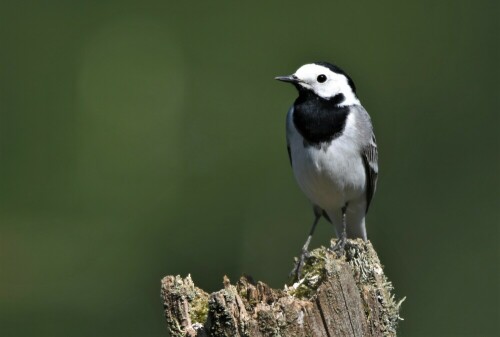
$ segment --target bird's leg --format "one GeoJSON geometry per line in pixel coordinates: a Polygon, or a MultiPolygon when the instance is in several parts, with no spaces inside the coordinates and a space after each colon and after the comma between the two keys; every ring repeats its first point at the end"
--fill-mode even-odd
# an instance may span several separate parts
{"type": "Polygon", "coordinates": [[[347,225],[346,222],[346,217],[347,203],[342,209],[342,232],[341,232],[336,244],[330,248],[333,252],[336,252],[338,256],[340,256],[344,254],[344,250],[347,239],[346,230],[347,225]]]}
{"type": "Polygon", "coordinates": [[[299,258],[296,262],[294,268],[290,274],[290,278],[291,277],[295,276],[298,281],[301,277],[302,270],[305,263],[305,261],[309,256],[308,248],[318,222],[321,217],[321,213],[319,213],[315,212],[315,218],[309,234],[307,239],[304,245],[301,250],[301,253],[299,258]]]}

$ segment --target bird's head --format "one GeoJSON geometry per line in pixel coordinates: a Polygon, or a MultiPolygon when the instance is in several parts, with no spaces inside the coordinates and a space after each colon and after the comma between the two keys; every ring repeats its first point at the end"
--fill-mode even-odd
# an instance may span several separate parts
{"type": "Polygon", "coordinates": [[[294,74],[287,76],[279,76],[274,79],[294,84],[299,91],[299,94],[312,94],[327,100],[335,99],[339,102],[338,105],[343,106],[360,104],[356,94],[356,89],[353,81],[343,70],[332,64],[325,62],[317,62],[315,63],[307,64],[300,67],[294,74]]]}

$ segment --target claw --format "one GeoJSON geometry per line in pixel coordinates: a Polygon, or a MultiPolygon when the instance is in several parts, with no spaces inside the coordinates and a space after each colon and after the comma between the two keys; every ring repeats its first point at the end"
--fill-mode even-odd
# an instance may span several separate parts
{"type": "Polygon", "coordinates": [[[333,252],[337,254],[338,258],[339,257],[345,254],[345,246],[347,241],[345,237],[340,237],[337,241],[335,245],[332,244],[329,249],[333,252]]]}
{"type": "Polygon", "coordinates": [[[347,204],[342,208],[342,229],[343,229],[338,239],[336,244],[334,246],[330,246],[330,250],[336,253],[338,257],[342,256],[345,252],[345,246],[347,241],[346,226],[347,226],[346,222],[346,218],[347,204]]]}
{"type": "Polygon", "coordinates": [[[291,279],[295,276],[297,280],[300,280],[302,275],[302,270],[304,266],[306,261],[305,260],[310,257],[310,253],[308,252],[308,248],[313,235],[317,224],[321,216],[321,213],[318,213],[315,208],[315,218],[308,237],[303,247],[302,246],[300,257],[296,260],[294,268],[289,275],[291,279]]]}
{"type": "Polygon", "coordinates": [[[291,271],[289,277],[297,279],[295,280],[300,280],[302,275],[302,271],[306,261],[306,259],[310,257],[310,253],[306,250],[302,248],[300,256],[296,261],[293,270],[291,271]]]}

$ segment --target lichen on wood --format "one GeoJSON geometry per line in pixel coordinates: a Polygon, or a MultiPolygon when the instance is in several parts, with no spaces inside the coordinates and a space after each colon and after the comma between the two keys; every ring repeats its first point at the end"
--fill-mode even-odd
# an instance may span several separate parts
{"type": "Polygon", "coordinates": [[[291,280],[292,284],[281,289],[272,289],[263,282],[255,282],[250,276],[242,276],[234,286],[225,276],[222,290],[209,294],[196,287],[190,277],[168,276],[162,280],[162,296],[168,330],[173,337],[187,336],[191,337],[214,336],[246,336],[250,337],[277,336],[396,336],[396,327],[400,319],[399,310],[402,301],[396,302],[392,293],[392,285],[386,278],[376,253],[370,243],[359,240],[347,240],[345,255],[340,257],[324,248],[313,250],[307,259],[303,271],[303,277],[299,280],[291,280]]]}

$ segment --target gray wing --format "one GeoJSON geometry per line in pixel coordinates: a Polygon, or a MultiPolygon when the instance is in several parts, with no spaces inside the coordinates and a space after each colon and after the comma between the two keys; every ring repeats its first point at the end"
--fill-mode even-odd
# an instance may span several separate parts
{"type": "Polygon", "coordinates": [[[366,193],[366,198],[367,202],[366,207],[366,213],[367,213],[372,199],[375,192],[376,188],[378,173],[378,153],[376,141],[375,136],[372,134],[370,141],[362,150],[362,157],[365,169],[367,179],[366,186],[367,184],[366,193]]]}

